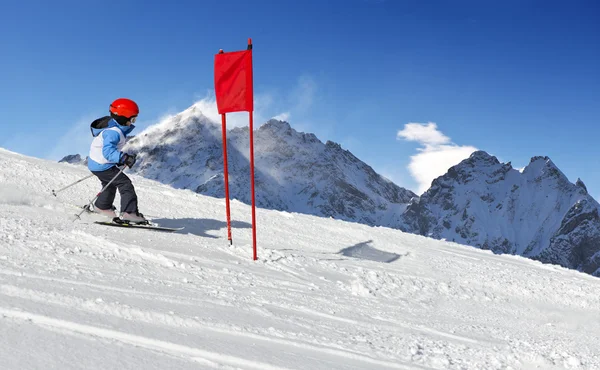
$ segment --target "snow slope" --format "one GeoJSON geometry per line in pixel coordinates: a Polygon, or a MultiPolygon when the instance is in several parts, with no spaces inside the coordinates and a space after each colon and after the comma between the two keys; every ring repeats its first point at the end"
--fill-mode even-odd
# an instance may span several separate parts
{"type": "Polygon", "coordinates": [[[300,214],[257,209],[258,261],[252,261],[250,207],[235,200],[232,204],[234,246],[227,246],[223,200],[180,190],[137,176],[132,176],[140,198],[141,211],[166,225],[186,225],[186,230],[172,234],[104,227],[91,223],[91,215],[74,222],[72,216],[99,188],[94,179],[87,180],[53,197],[50,192],[89,174],[84,167],[26,157],[0,148],[0,369],[456,369],[600,369],[600,321],[600,280],[589,275],[517,256],[503,255],[389,229],[300,214]]]}

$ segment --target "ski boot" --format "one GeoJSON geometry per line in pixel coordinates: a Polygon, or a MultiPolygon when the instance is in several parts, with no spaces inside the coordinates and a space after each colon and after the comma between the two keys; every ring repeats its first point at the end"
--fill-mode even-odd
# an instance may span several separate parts
{"type": "Polygon", "coordinates": [[[122,213],[120,217],[116,217],[114,220],[116,222],[128,224],[147,225],[149,224],[149,221],[138,211],[134,212],[130,212],[132,213],[124,212],[122,213]]]}
{"type": "Polygon", "coordinates": [[[116,207],[113,206],[109,209],[104,210],[96,207],[95,205],[89,205],[84,206],[84,208],[87,212],[96,214],[101,215],[107,217],[111,219],[117,217],[116,211],[116,207]]]}

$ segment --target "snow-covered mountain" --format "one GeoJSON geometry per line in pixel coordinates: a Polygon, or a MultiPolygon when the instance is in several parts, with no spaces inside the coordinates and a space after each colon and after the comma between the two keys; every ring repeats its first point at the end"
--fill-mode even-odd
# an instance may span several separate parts
{"type": "Polygon", "coordinates": [[[74,154],[72,155],[68,155],[59,160],[59,163],[65,163],[76,164],[87,165],[87,155],[83,160],[80,154],[74,154]]]}
{"type": "MultiPolygon", "coordinates": [[[[335,218],[368,224],[389,226],[397,223],[406,205],[416,194],[395,184],[378,174],[369,166],[335,143],[329,141],[324,144],[314,134],[300,133],[290,127],[289,123],[271,119],[254,131],[256,202],[259,207],[335,218]]],[[[177,188],[190,189],[197,193],[224,198],[222,132],[221,124],[209,120],[196,105],[139,133],[128,142],[124,150],[138,154],[138,160],[132,171],[147,178],[154,179],[177,188]]],[[[231,129],[227,133],[227,140],[230,198],[250,204],[249,133],[248,127],[231,129]]]]}
{"type": "Polygon", "coordinates": [[[258,260],[252,260],[251,207],[232,200],[233,246],[228,243],[223,201],[132,175],[144,211],[166,226],[185,225],[185,230],[169,234],[96,225],[91,214],[74,221],[78,207],[99,191],[99,182],[91,178],[54,196],[50,193],[89,174],[86,168],[28,157],[0,149],[0,362],[1,370],[44,369],[79,370],[239,369],[248,370],[339,370],[436,369],[459,370],[542,369],[547,370],[600,369],[600,294],[600,279],[578,272],[512,255],[496,255],[487,251],[392,230],[303,214],[257,209],[258,260]]]}
{"type": "Polygon", "coordinates": [[[588,194],[584,184],[579,180],[573,185],[548,157],[534,156],[522,172],[513,168],[510,163],[500,163],[497,158],[483,151],[477,151],[459,164],[450,168],[446,174],[434,180],[430,189],[418,199],[413,199],[402,218],[404,223],[401,230],[470,245],[500,253],[516,254],[543,261],[581,270],[596,275],[600,274],[600,219],[598,214],[599,204],[588,194]]]}

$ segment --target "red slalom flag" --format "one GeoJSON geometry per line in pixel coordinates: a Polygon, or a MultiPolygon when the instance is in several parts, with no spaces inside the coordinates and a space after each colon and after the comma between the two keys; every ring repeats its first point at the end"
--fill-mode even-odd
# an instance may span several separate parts
{"type": "Polygon", "coordinates": [[[245,111],[249,112],[250,169],[250,175],[252,206],[253,259],[257,261],[256,232],[256,227],[254,163],[253,130],[253,84],[252,61],[252,40],[248,39],[248,50],[225,53],[221,50],[215,56],[214,78],[216,98],[218,110],[222,118],[224,181],[226,208],[227,230],[229,243],[232,245],[228,176],[226,126],[226,113],[245,111]]]}
{"type": "Polygon", "coordinates": [[[247,50],[223,53],[222,49],[218,54],[215,55],[214,72],[216,100],[219,114],[223,114],[233,112],[247,111],[249,112],[253,111],[253,84],[252,61],[252,53],[251,44],[247,50]]]}

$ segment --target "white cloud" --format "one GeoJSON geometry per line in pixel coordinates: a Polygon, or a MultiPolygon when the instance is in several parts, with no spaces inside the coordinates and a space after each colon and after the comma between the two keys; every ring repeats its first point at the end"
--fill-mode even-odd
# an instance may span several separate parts
{"type": "Polygon", "coordinates": [[[422,123],[410,123],[406,124],[403,130],[398,131],[397,138],[417,142],[424,147],[416,149],[420,152],[412,156],[408,168],[411,174],[418,184],[417,194],[422,194],[431,186],[431,182],[436,178],[446,173],[449,168],[457,164],[461,161],[469,157],[478,148],[471,146],[460,146],[451,142],[450,138],[439,131],[435,123],[430,122],[426,124],[422,123]]]}
{"type": "Polygon", "coordinates": [[[405,128],[397,133],[398,138],[403,138],[409,141],[415,141],[427,146],[427,145],[432,146],[450,143],[450,139],[438,130],[435,123],[430,122],[426,124],[416,123],[409,123],[405,125],[405,128]]]}
{"type": "Polygon", "coordinates": [[[273,117],[273,119],[279,120],[280,121],[284,121],[288,122],[289,119],[291,115],[290,112],[283,112],[273,117]]]}

